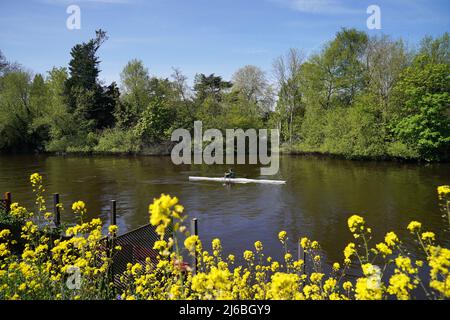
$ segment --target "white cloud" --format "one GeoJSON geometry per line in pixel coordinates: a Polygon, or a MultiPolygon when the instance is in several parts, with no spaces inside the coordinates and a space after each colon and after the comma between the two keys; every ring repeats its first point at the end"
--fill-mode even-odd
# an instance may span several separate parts
{"type": "Polygon", "coordinates": [[[321,14],[333,15],[334,14],[359,14],[365,12],[365,8],[359,9],[355,9],[354,7],[350,7],[346,5],[340,0],[269,0],[271,1],[288,7],[294,10],[306,13],[321,14]]]}

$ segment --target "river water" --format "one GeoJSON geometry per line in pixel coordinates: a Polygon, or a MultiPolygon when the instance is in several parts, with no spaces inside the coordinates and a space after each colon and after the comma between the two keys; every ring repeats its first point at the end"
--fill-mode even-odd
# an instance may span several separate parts
{"type": "Polygon", "coordinates": [[[11,191],[14,200],[33,210],[33,197],[29,180],[30,173],[39,172],[44,176],[49,209],[51,205],[51,193],[58,192],[65,207],[62,217],[62,221],[75,222],[74,217],[70,209],[72,203],[78,199],[86,202],[90,217],[101,217],[105,223],[109,223],[109,200],[117,200],[119,234],[148,223],[148,204],[162,193],[177,196],[191,218],[199,218],[199,234],[206,247],[210,249],[210,241],[216,237],[221,239],[225,252],[239,253],[246,249],[253,249],[253,244],[257,239],[262,241],[267,255],[280,257],[283,249],[277,239],[278,231],[287,230],[291,249],[295,248],[298,237],[306,236],[319,241],[328,262],[342,261],[342,250],[349,241],[354,241],[347,227],[347,218],[353,214],[362,215],[373,229],[374,237],[373,242],[380,241],[386,232],[395,231],[407,243],[412,243],[406,227],[410,220],[422,221],[425,228],[435,232],[440,243],[446,247],[450,246],[449,222],[440,209],[436,191],[437,186],[450,183],[450,164],[417,165],[386,162],[360,162],[303,156],[281,156],[279,175],[271,177],[261,177],[258,165],[238,165],[234,167],[239,177],[276,179],[287,180],[286,185],[262,185],[254,184],[226,186],[212,182],[188,182],[188,176],[222,176],[227,166],[186,165],[174,166],[169,157],[98,157],[1,155],[0,160],[0,192],[11,191]]]}

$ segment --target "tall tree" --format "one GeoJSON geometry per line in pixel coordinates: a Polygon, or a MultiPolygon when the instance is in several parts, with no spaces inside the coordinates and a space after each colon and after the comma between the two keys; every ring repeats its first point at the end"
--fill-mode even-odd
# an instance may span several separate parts
{"type": "Polygon", "coordinates": [[[0,84],[0,149],[6,149],[18,151],[25,151],[33,148],[32,139],[29,128],[34,116],[30,101],[31,78],[30,74],[24,71],[14,71],[6,73],[2,78],[0,84]]]}
{"type": "Polygon", "coordinates": [[[283,127],[286,127],[287,131],[287,138],[290,145],[292,145],[294,132],[294,118],[297,112],[301,112],[302,102],[302,91],[300,79],[300,72],[304,57],[302,53],[296,49],[291,48],[285,56],[280,56],[275,60],[273,65],[274,73],[278,83],[278,93],[279,99],[277,105],[277,112],[281,115],[280,119],[279,128],[283,133],[283,127]]]}
{"type": "MultiPolygon", "coordinates": [[[[412,64],[402,72],[400,80],[396,86],[396,102],[401,109],[393,129],[397,137],[412,150],[416,150],[421,158],[428,160],[448,159],[450,155],[450,66],[443,55],[444,59],[437,59],[436,55],[425,47],[420,52],[415,58],[412,64]]],[[[448,45],[448,34],[433,41],[437,48],[448,45]]]]}
{"type": "Polygon", "coordinates": [[[70,111],[76,114],[80,121],[85,121],[82,125],[86,130],[101,129],[108,124],[103,119],[110,119],[114,109],[107,108],[102,105],[106,88],[105,90],[98,81],[98,76],[100,72],[99,65],[100,61],[97,55],[97,51],[107,38],[106,32],[100,29],[96,31],[96,37],[85,43],[75,45],[71,51],[72,58],[69,64],[69,77],[66,82],[66,95],[70,111]]]}
{"type": "Polygon", "coordinates": [[[122,71],[120,76],[121,78],[122,96],[128,115],[124,115],[129,119],[129,124],[131,125],[136,123],[140,115],[148,105],[150,101],[150,78],[148,70],[144,65],[142,60],[134,59],[129,61],[122,71]]]}
{"type": "Polygon", "coordinates": [[[181,71],[181,70],[177,68],[173,68],[173,72],[171,76],[175,89],[179,95],[179,99],[180,99],[185,102],[190,98],[190,89],[187,83],[187,79],[188,79],[181,71]]]}
{"type": "Polygon", "coordinates": [[[72,140],[76,140],[79,129],[79,124],[71,113],[69,113],[64,94],[65,90],[65,84],[68,77],[67,70],[66,68],[54,68],[48,72],[48,75],[45,80],[45,84],[48,97],[46,105],[41,105],[42,111],[34,120],[32,124],[33,130],[39,131],[46,130],[48,133],[48,141],[45,141],[45,149],[48,151],[65,151],[68,144],[70,144],[72,140]]]}
{"type": "Polygon", "coordinates": [[[219,102],[222,100],[223,94],[225,92],[232,87],[232,83],[224,80],[219,76],[215,76],[215,74],[210,74],[208,77],[204,74],[196,74],[194,81],[194,90],[196,94],[196,100],[201,104],[207,97],[211,97],[214,101],[219,102]]]}
{"type": "Polygon", "coordinates": [[[255,66],[247,65],[235,72],[232,78],[233,86],[233,90],[242,94],[248,101],[257,105],[261,116],[266,117],[269,112],[271,111],[274,100],[273,96],[274,94],[272,87],[269,84],[264,71],[255,66]]]}

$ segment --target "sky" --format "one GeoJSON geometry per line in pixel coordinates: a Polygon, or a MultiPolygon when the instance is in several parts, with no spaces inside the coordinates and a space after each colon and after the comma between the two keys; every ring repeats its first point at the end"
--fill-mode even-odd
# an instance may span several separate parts
{"type": "Polygon", "coordinates": [[[16,61],[34,73],[45,73],[54,66],[66,66],[70,60],[70,50],[75,44],[87,41],[95,35],[95,30],[100,28],[107,31],[109,38],[99,50],[101,74],[100,78],[107,83],[120,80],[120,72],[128,61],[135,58],[143,60],[151,75],[169,78],[173,67],[178,68],[192,80],[196,73],[217,74],[229,80],[237,69],[249,64],[261,67],[270,76],[274,59],[283,54],[290,48],[299,48],[306,56],[318,52],[340,29],[353,27],[365,31],[370,35],[385,34],[395,39],[402,38],[413,48],[425,35],[438,36],[449,30],[450,0],[252,0],[28,0],[0,0],[0,48],[8,60],[16,61]],[[369,16],[366,9],[371,5],[378,5],[381,11],[381,30],[369,30],[366,23],[369,16]],[[81,13],[81,29],[67,29],[66,22],[70,15],[66,11],[69,5],[78,5],[81,13]]]}

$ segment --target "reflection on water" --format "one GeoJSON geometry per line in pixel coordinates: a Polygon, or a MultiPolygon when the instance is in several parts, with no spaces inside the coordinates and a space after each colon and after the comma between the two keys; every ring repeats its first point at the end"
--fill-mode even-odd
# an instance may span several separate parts
{"type": "MultiPolygon", "coordinates": [[[[437,164],[424,166],[381,162],[357,162],[309,157],[295,157],[285,156],[281,158],[279,175],[268,178],[287,180],[287,185],[261,185],[255,184],[226,186],[212,182],[188,182],[188,176],[222,176],[228,166],[185,165],[173,166],[169,157],[88,157],[0,156],[0,192],[11,191],[15,200],[30,208],[34,205],[28,178],[31,173],[40,172],[44,176],[49,202],[53,192],[59,192],[66,209],[62,217],[63,221],[73,222],[74,218],[70,211],[70,204],[76,200],[85,200],[91,217],[99,217],[108,222],[109,200],[117,199],[118,221],[121,232],[137,227],[148,222],[148,204],[162,193],[177,195],[191,217],[199,218],[200,238],[208,243],[215,237],[221,237],[225,251],[241,252],[252,247],[255,240],[261,240],[268,255],[279,257],[281,246],[277,240],[277,234],[281,229],[288,231],[293,246],[299,236],[308,236],[320,242],[329,261],[342,260],[342,249],[351,239],[346,223],[348,217],[355,213],[362,214],[373,228],[377,242],[387,231],[396,230],[400,236],[407,237],[406,225],[412,220],[422,221],[425,227],[435,231],[442,244],[449,246],[450,242],[448,222],[439,210],[436,192],[436,186],[450,183],[450,164],[437,164]]],[[[234,167],[240,177],[261,178],[259,166],[239,165],[234,167]]]]}

